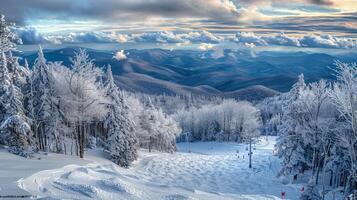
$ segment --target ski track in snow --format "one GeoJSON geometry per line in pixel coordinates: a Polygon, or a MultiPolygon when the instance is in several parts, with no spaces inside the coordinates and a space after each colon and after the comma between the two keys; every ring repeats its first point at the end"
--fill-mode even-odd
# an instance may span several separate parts
{"type": "Polygon", "coordinates": [[[197,199],[210,200],[217,199],[260,200],[279,199],[281,192],[286,192],[288,199],[297,200],[299,196],[299,190],[297,185],[284,185],[276,176],[280,167],[278,158],[272,155],[275,138],[270,136],[268,141],[264,139],[257,145],[253,155],[253,169],[248,169],[248,152],[245,144],[208,142],[182,143],[178,145],[180,152],[172,154],[156,152],[152,153],[141,151],[139,160],[135,162],[131,168],[127,169],[121,168],[109,162],[104,163],[100,160],[86,166],[70,165],[54,170],[41,171],[25,179],[19,180],[19,186],[30,193],[39,197],[54,199],[135,199],[154,200],[158,199],[169,200],[182,200],[197,199]],[[239,159],[237,155],[238,150],[239,159]]]}

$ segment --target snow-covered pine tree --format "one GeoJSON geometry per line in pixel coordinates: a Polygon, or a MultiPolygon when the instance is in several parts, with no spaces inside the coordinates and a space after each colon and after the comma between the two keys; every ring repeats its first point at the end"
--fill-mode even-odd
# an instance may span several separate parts
{"type": "Polygon", "coordinates": [[[15,25],[13,23],[9,23],[5,21],[5,17],[4,15],[0,15],[0,48],[2,52],[7,53],[10,51],[12,51],[16,50],[16,44],[12,41],[14,41],[17,39],[16,34],[13,33],[13,32],[9,29],[15,25]]]}
{"type": "Polygon", "coordinates": [[[26,83],[26,72],[24,68],[25,67],[20,66],[19,62],[18,61],[19,58],[18,57],[14,57],[11,51],[9,51],[7,59],[7,63],[10,74],[11,72],[12,80],[17,87],[22,88],[26,83]]]}
{"type": "MultiPolygon", "coordinates": [[[[0,126],[7,118],[7,107],[10,89],[12,83],[9,74],[6,63],[6,58],[4,52],[1,52],[0,63],[0,126]]],[[[5,139],[4,135],[1,134],[0,137],[0,143],[4,144],[5,143],[5,139]]]]}
{"type": "Polygon", "coordinates": [[[298,107],[295,102],[299,97],[301,91],[305,89],[306,86],[303,75],[300,75],[297,82],[293,86],[288,95],[286,100],[283,105],[283,109],[282,124],[278,127],[279,135],[276,146],[278,150],[278,155],[282,160],[282,167],[280,175],[294,175],[294,180],[297,176],[297,175],[305,170],[311,165],[306,159],[306,153],[304,147],[303,140],[301,134],[297,130],[298,121],[296,116],[298,107]]]}
{"type": "Polygon", "coordinates": [[[52,83],[53,85],[52,75],[43,53],[42,47],[40,45],[38,52],[38,56],[34,63],[32,77],[31,76],[32,86],[32,91],[33,111],[32,115],[33,119],[33,128],[37,138],[38,142],[38,148],[43,150],[49,147],[49,139],[53,134],[52,128],[53,124],[51,116],[54,108],[52,100],[54,95],[53,94],[53,90],[52,83]]]}
{"type": "Polygon", "coordinates": [[[11,42],[14,37],[14,35],[10,30],[10,24],[5,21],[5,19],[4,15],[0,15],[0,54],[1,52],[0,59],[0,112],[0,123],[4,121],[6,112],[5,107],[6,99],[12,83],[11,75],[9,72],[7,64],[7,58],[6,54],[10,51],[15,49],[15,44],[11,42]]]}
{"type": "Polygon", "coordinates": [[[5,144],[9,146],[9,151],[15,154],[20,155],[25,157],[33,151],[32,147],[33,143],[32,139],[33,137],[31,129],[28,123],[29,119],[26,116],[24,112],[23,103],[22,105],[23,97],[21,92],[13,83],[8,91],[8,95],[6,99],[6,104],[5,111],[6,109],[5,118],[0,127],[1,134],[4,138],[5,144]]]}
{"type": "Polygon", "coordinates": [[[12,83],[9,72],[8,71],[6,59],[5,54],[4,52],[1,52],[0,63],[0,103],[1,101],[0,108],[0,122],[1,122],[5,119],[6,109],[6,104],[10,87],[12,83]]]}
{"type": "Polygon", "coordinates": [[[17,59],[13,58],[11,51],[16,50],[16,45],[11,41],[16,37],[10,30],[10,24],[6,23],[3,14],[0,17],[0,50],[1,54],[0,61],[0,108],[1,112],[0,125],[0,135],[1,139],[0,142],[9,146],[9,151],[23,156],[27,156],[29,151],[31,151],[32,140],[32,134],[29,124],[28,126],[29,119],[26,117],[23,106],[23,95],[21,90],[15,83],[18,77],[14,73],[9,73],[8,63],[16,64],[12,67],[18,67],[17,59]],[[16,62],[12,63],[15,59],[16,62]]]}
{"type": "Polygon", "coordinates": [[[124,167],[128,167],[137,157],[138,140],[136,139],[133,123],[128,117],[128,108],[124,100],[123,96],[120,92],[114,81],[110,65],[108,66],[107,73],[107,79],[106,83],[107,95],[110,101],[108,105],[108,114],[105,121],[104,125],[108,132],[106,150],[110,153],[112,161],[117,164],[124,167]]]}

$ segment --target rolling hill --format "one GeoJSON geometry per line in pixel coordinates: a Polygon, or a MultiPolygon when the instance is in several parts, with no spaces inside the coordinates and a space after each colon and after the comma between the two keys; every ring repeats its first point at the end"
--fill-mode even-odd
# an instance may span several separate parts
{"type": "MultiPolygon", "coordinates": [[[[120,61],[113,59],[114,51],[100,51],[87,48],[90,58],[94,60],[95,64],[104,68],[109,64],[112,66],[113,71],[118,86],[127,90],[153,94],[184,94],[191,93],[199,95],[215,95],[232,98],[255,100],[270,96],[276,95],[280,92],[288,91],[298,75],[304,73],[306,81],[310,82],[318,80],[322,78],[329,80],[334,79],[333,74],[333,64],[334,60],[340,60],[348,62],[353,61],[357,54],[353,54],[334,56],[321,53],[289,52],[261,52],[252,58],[251,52],[241,51],[225,50],[220,58],[215,57],[213,51],[173,50],[173,51],[161,49],[135,50],[130,50],[126,51],[128,58],[120,61]]],[[[45,55],[48,61],[62,61],[65,65],[70,66],[70,62],[69,58],[73,56],[78,47],[73,47],[49,51],[45,51],[45,55]]],[[[29,64],[33,63],[36,57],[36,53],[29,53],[22,55],[29,60],[29,64]]]]}

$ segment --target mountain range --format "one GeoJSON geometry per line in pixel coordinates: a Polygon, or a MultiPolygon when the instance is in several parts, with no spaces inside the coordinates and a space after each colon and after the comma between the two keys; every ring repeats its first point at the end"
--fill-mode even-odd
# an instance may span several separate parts
{"type": "MultiPolygon", "coordinates": [[[[122,60],[113,59],[114,51],[101,51],[90,49],[86,49],[91,59],[93,59],[96,65],[104,68],[110,63],[118,86],[124,89],[131,91],[153,94],[177,94],[182,95],[190,93],[198,95],[206,95],[210,96],[214,95],[232,98],[251,100],[258,100],[266,97],[273,96],[279,93],[288,91],[297,78],[299,74],[303,73],[307,82],[312,82],[321,79],[333,80],[334,61],[339,60],[347,62],[355,61],[357,54],[353,53],[343,54],[333,56],[325,53],[285,52],[265,51],[253,54],[249,51],[229,50],[223,50],[218,57],[215,51],[176,50],[156,49],[135,50],[126,50],[126,59],[122,60]]],[[[48,61],[62,61],[66,66],[70,66],[70,62],[69,58],[73,56],[78,47],[73,47],[47,51],[45,51],[45,56],[48,61]]],[[[37,57],[36,52],[22,54],[27,59],[31,65],[37,57]]]]}

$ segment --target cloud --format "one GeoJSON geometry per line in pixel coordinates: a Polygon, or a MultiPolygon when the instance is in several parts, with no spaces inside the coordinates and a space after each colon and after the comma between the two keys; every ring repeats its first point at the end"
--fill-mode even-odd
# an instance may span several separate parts
{"type": "Polygon", "coordinates": [[[213,48],[213,45],[209,43],[201,43],[198,48],[200,50],[205,51],[209,50],[213,48]]]}
{"type": "Polygon", "coordinates": [[[129,38],[127,35],[121,34],[115,35],[117,34],[113,33],[112,37],[116,38],[116,42],[117,41],[120,43],[124,43],[128,42],[129,38]]]}
{"type": "Polygon", "coordinates": [[[330,0],[310,0],[311,3],[321,5],[330,5],[328,6],[333,5],[336,3],[334,1],[330,0]]]}
{"type": "Polygon", "coordinates": [[[186,41],[183,39],[178,35],[172,32],[166,31],[162,31],[164,32],[153,32],[138,34],[132,36],[132,40],[136,42],[159,43],[183,43],[186,41]]]}
{"type": "Polygon", "coordinates": [[[107,34],[100,32],[82,32],[80,33],[71,33],[64,38],[65,40],[61,43],[104,43],[112,42],[116,41],[107,34]]]}
{"type": "Polygon", "coordinates": [[[262,37],[262,39],[266,41],[266,43],[270,44],[271,45],[291,46],[301,46],[300,42],[298,38],[291,37],[285,34],[285,33],[281,33],[273,36],[262,37]]]}
{"type": "Polygon", "coordinates": [[[323,35],[311,34],[305,35],[301,37],[295,37],[289,36],[284,33],[269,35],[261,36],[256,34],[252,32],[239,32],[231,40],[237,43],[245,45],[249,43],[249,46],[268,46],[272,45],[289,46],[302,47],[325,48],[343,48],[348,49],[357,48],[357,40],[355,39],[342,37],[338,37],[330,35],[323,35]]]}
{"type": "Polygon", "coordinates": [[[14,28],[13,31],[21,41],[21,43],[26,45],[29,44],[37,44],[46,43],[50,42],[47,38],[37,31],[35,28],[31,27],[24,27],[20,28],[14,28]]]}
{"type": "Polygon", "coordinates": [[[152,17],[161,17],[165,18],[180,17],[194,17],[227,20],[233,20],[240,15],[239,10],[235,4],[230,0],[149,0],[134,0],[130,1],[124,0],[88,0],[84,1],[80,0],[53,0],[49,1],[43,0],[33,0],[29,1],[19,0],[1,0],[0,5],[0,12],[8,16],[12,20],[14,20],[18,23],[24,24],[29,20],[39,20],[49,16],[53,19],[76,20],[85,18],[98,20],[99,19],[104,22],[112,21],[117,22],[120,20],[133,21],[131,20],[146,19],[152,17]]]}
{"type": "Polygon", "coordinates": [[[50,35],[44,35],[38,32],[35,28],[31,27],[24,28],[18,28],[13,30],[22,40],[24,44],[38,44],[45,43],[64,44],[87,43],[124,43],[128,42],[145,43],[175,44],[182,45],[188,45],[193,43],[197,44],[202,43],[208,43],[217,44],[225,39],[221,36],[216,35],[207,31],[199,31],[183,33],[175,33],[170,31],[152,32],[147,32],[136,34],[127,34],[111,32],[90,32],[71,32],[66,34],[50,35]]]}
{"type": "Polygon", "coordinates": [[[200,43],[216,43],[214,44],[221,42],[224,38],[220,36],[214,34],[207,31],[200,31],[184,33],[176,33],[169,31],[165,31],[161,32],[153,32],[131,35],[132,36],[127,36],[129,42],[129,40],[131,40],[137,42],[159,43],[175,43],[179,44],[200,43]]]}
{"type": "Polygon", "coordinates": [[[237,32],[234,36],[228,35],[220,35],[205,31],[177,32],[168,31],[152,32],[147,32],[135,34],[128,34],[112,32],[78,32],[59,35],[45,35],[40,33],[33,27],[12,28],[23,44],[41,44],[45,43],[64,44],[89,43],[124,43],[128,42],[135,43],[148,43],[171,44],[175,44],[178,46],[187,46],[193,44],[201,44],[197,47],[201,50],[207,50],[212,48],[216,44],[227,41],[232,41],[243,45],[247,47],[253,48],[257,46],[269,46],[273,45],[302,47],[323,48],[341,48],[350,49],[357,48],[357,40],[353,38],[349,38],[341,36],[311,34],[307,34],[300,36],[292,36],[284,33],[266,34],[259,34],[252,32],[237,32]]]}
{"type": "Polygon", "coordinates": [[[193,43],[200,43],[198,42],[207,43],[218,43],[222,41],[223,39],[223,37],[215,35],[207,31],[202,31],[200,32],[190,32],[186,34],[182,34],[178,36],[182,38],[183,39],[185,39],[193,43]]]}
{"type": "Polygon", "coordinates": [[[243,43],[241,44],[248,43],[255,44],[257,46],[264,46],[268,45],[266,41],[260,36],[259,36],[252,32],[238,32],[233,40],[234,42],[239,43],[243,43]]]}
{"type": "Polygon", "coordinates": [[[76,33],[71,33],[67,34],[57,35],[46,36],[47,41],[57,44],[66,44],[85,43],[110,43],[117,42],[117,39],[110,34],[101,32],[80,32],[76,33]]]}
{"type": "Polygon", "coordinates": [[[116,52],[114,56],[112,57],[115,59],[119,61],[127,59],[127,57],[124,51],[125,50],[121,50],[117,52],[116,52]]]}
{"type": "Polygon", "coordinates": [[[245,46],[252,49],[256,47],[257,46],[253,43],[244,43],[244,47],[245,46]]]}
{"type": "MultiPolygon", "coordinates": [[[[21,26],[29,25],[37,28],[42,33],[60,34],[72,32],[112,32],[118,31],[133,34],[138,34],[146,32],[158,32],[168,30],[176,32],[206,30],[216,33],[232,33],[237,30],[245,31],[256,30],[271,32],[278,32],[282,31],[289,32],[307,33],[326,32],[339,34],[343,33],[355,36],[357,30],[354,24],[356,20],[356,8],[355,0],[291,0],[287,1],[279,0],[130,0],[53,0],[49,1],[43,0],[0,0],[0,13],[5,14],[7,19],[21,26]]],[[[131,41],[125,34],[113,39],[121,43],[131,41]]],[[[197,43],[218,43],[216,38],[214,41],[193,41],[197,43]]],[[[157,43],[170,42],[169,38],[164,38],[157,43]]],[[[194,40],[181,37],[186,42],[194,40]]],[[[58,37],[56,42],[61,42],[58,37]]],[[[172,42],[177,44],[179,41],[172,42]]]]}
{"type": "Polygon", "coordinates": [[[301,45],[305,47],[310,47],[329,48],[346,48],[348,49],[353,48],[357,48],[357,40],[355,40],[347,38],[340,38],[329,35],[321,35],[323,36],[315,35],[307,35],[303,37],[300,40],[301,45]]]}
{"type": "Polygon", "coordinates": [[[354,1],[348,0],[291,0],[287,1],[277,0],[183,0],[133,0],[129,1],[125,0],[85,0],[50,0],[0,0],[0,12],[6,15],[11,19],[21,24],[25,24],[30,21],[45,19],[68,20],[77,20],[85,18],[93,20],[99,20],[103,22],[116,22],[148,19],[152,17],[173,18],[177,17],[194,18],[192,17],[226,21],[235,21],[242,17],[246,17],[245,14],[251,15],[253,13],[259,14],[256,8],[267,7],[282,5],[300,4],[303,5],[317,5],[341,8],[350,8],[350,10],[355,10],[354,1]]]}

